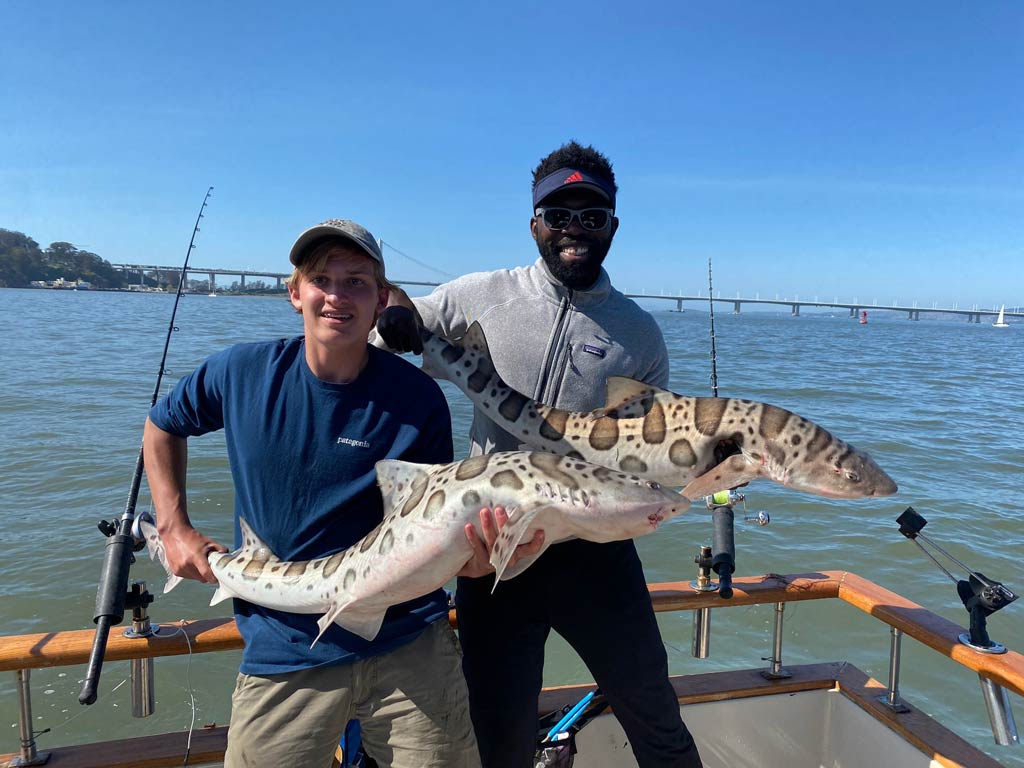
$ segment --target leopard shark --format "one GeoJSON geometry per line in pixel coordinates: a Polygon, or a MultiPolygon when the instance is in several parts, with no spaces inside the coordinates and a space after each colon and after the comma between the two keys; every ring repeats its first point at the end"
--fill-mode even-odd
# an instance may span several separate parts
{"type": "Polygon", "coordinates": [[[692,501],[763,477],[794,489],[828,497],[846,499],[888,496],[897,492],[897,484],[869,456],[804,417],[780,407],[744,399],[684,396],[625,377],[608,378],[606,406],[589,412],[571,412],[544,405],[511,388],[502,379],[492,361],[482,327],[475,321],[457,343],[421,328],[424,362],[437,376],[451,381],[489,418],[529,449],[577,458],[682,489],[682,494],[692,501]]]}
{"type": "MultiPolygon", "coordinates": [[[[649,534],[690,507],[687,498],[653,480],[568,457],[539,452],[497,452],[447,464],[427,465],[387,459],[376,463],[377,479],[384,505],[383,522],[346,550],[308,561],[281,561],[243,519],[239,519],[243,545],[229,553],[210,552],[208,562],[219,583],[210,605],[234,596],[282,612],[322,614],[315,643],[332,623],[369,640],[377,635],[388,607],[427,594],[449,582],[474,554],[465,536],[465,524],[472,523],[479,533],[480,508],[506,507],[508,521],[499,531],[489,559],[496,569],[495,584],[521,574],[551,545],[574,537],[601,543],[649,534]],[[529,540],[541,528],[546,534],[538,553],[512,561],[517,545],[529,540]]],[[[147,521],[139,523],[152,559],[158,560],[168,573],[165,593],[182,580],[171,573],[156,527],[147,521]]]]}

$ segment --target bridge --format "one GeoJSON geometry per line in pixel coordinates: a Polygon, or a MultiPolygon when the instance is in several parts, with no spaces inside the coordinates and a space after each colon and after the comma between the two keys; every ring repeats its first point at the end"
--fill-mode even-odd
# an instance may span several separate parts
{"type": "MultiPolygon", "coordinates": [[[[981,323],[983,316],[995,318],[999,309],[983,309],[976,307],[969,309],[932,307],[928,308],[911,305],[884,305],[872,303],[788,299],[769,299],[737,297],[729,298],[718,296],[709,300],[714,302],[731,305],[733,314],[740,314],[742,305],[757,305],[778,306],[788,308],[792,316],[799,317],[802,308],[839,309],[848,311],[850,317],[856,317],[860,312],[882,310],[905,313],[909,320],[920,320],[921,313],[940,315],[955,315],[963,317],[970,323],[981,323]]],[[[216,275],[237,276],[244,291],[247,277],[266,277],[275,279],[277,290],[283,290],[283,284],[292,274],[250,270],[188,267],[187,274],[208,275],[211,292],[216,290],[216,275]]],[[[627,293],[627,297],[635,299],[674,301],[676,311],[683,312],[683,302],[708,304],[709,298],[702,295],[627,293]]],[[[154,274],[158,282],[161,274],[176,274],[180,272],[180,267],[132,264],[111,264],[128,275],[138,275],[140,284],[145,274],[154,274]]],[[[435,287],[441,283],[433,282],[395,280],[395,284],[435,287]]],[[[1018,307],[1004,313],[1005,318],[1024,319],[1024,308],[1018,307]]]]}
{"type": "MultiPolygon", "coordinates": [[[[789,309],[791,315],[798,317],[802,308],[815,308],[848,310],[850,317],[856,317],[860,312],[882,310],[906,313],[909,320],[920,320],[921,313],[957,315],[966,318],[967,322],[980,323],[983,316],[997,317],[999,308],[987,309],[976,307],[969,309],[932,307],[928,308],[911,305],[867,303],[855,302],[831,302],[815,300],[746,298],[738,296],[734,298],[714,297],[710,301],[732,305],[733,314],[740,314],[742,305],[758,305],[781,306],[789,309]]],[[[627,293],[627,297],[635,299],[649,299],[675,301],[676,311],[683,312],[683,302],[696,302],[707,304],[710,299],[706,296],[633,293],[627,293]]],[[[1004,317],[1024,318],[1024,308],[1018,307],[1004,312],[1004,317]]]]}
{"type": "MultiPolygon", "coordinates": [[[[241,287],[244,291],[247,277],[265,277],[274,278],[277,290],[283,290],[283,281],[290,277],[291,273],[281,273],[247,270],[211,268],[197,268],[189,266],[186,275],[208,275],[210,290],[216,290],[216,275],[236,276],[240,278],[241,287]]],[[[162,275],[177,275],[182,269],[176,266],[147,265],[139,264],[111,264],[112,267],[125,273],[130,278],[137,275],[140,285],[146,274],[153,274],[159,283],[162,275]]]]}
{"type": "MultiPolygon", "coordinates": [[[[265,277],[274,279],[276,290],[283,290],[283,282],[291,277],[291,272],[284,273],[264,271],[214,268],[199,268],[189,266],[186,271],[186,279],[192,275],[208,275],[210,291],[216,291],[216,275],[239,276],[241,290],[245,289],[247,277],[265,277]]],[[[143,283],[145,274],[152,274],[159,283],[162,275],[176,275],[181,271],[181,267],[158,265],[128,264],[111,264],[112,267],[125,273],[130,278],[137,277],[139,284],[143,283]]],[[[406,285],[436,286],[441,283],[432,282],[402,281],[397,284],[406,285]]]]}

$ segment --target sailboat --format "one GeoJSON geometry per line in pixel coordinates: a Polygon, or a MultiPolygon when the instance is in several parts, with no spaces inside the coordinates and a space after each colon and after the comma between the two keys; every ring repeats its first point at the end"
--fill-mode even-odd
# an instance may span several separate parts
{"type": "Polygon", "coordinates": [[[1001,305],[996,321],[993,323],[993,327],[1002,328],[1008,327],[1008,323],[1005,322],[1004,315],[1005,305],[1001,305]]]}

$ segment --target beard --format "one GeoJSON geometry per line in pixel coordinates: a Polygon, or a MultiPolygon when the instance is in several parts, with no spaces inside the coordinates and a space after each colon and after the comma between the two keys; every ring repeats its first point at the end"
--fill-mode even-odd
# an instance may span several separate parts
{"type": "Polygon", "coordinates": [[[575,290],[587,289],[596,282],[600,275],[602,265],[611,246],[611,239],[599,240],[560,238],[556,241],[552,239],[537,243],[539,253],[552,275],[568,288],[575,290]],[[584,258],[566,261],[561,258],[560,251],[569,245],[584,246],[589,250],[584,258]]]}

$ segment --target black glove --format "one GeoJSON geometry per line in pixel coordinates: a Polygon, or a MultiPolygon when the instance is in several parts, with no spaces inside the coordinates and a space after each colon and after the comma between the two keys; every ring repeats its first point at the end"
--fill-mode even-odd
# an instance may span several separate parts
{"type": "Polygon", "coordinates": [[[384,309],[377,321],[376,326],[377,332],[389,348],[401,352],[411,352],[418,355],[423,353],[423,347],[419,329],[419,324],[414,312],[406,307],[398,306],[393,306],[384,309]]]}

